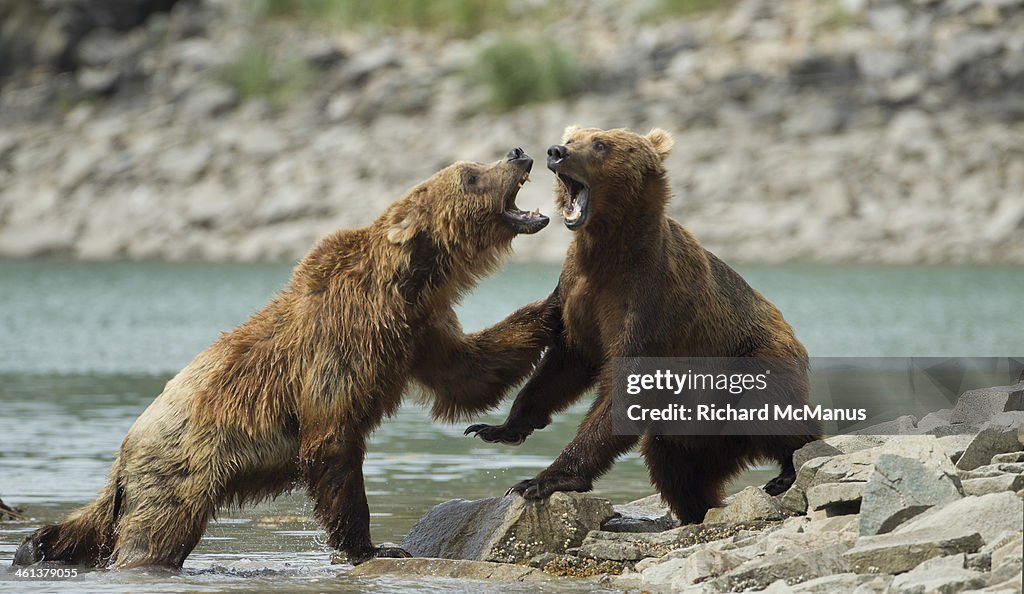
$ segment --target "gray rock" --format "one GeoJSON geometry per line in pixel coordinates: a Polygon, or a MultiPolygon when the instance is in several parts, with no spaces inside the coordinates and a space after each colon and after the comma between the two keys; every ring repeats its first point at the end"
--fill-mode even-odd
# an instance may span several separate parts
{"type": "Polygon", "coordinates": [[[654,506],[630,504],[613,506],[616,515],[602,524],[600,530],[612,532],[661,532],[678,526],[678,522],[668,508],[662,505],[654,506]]]}
{"type": "Polygon", "coordinates": [[[925,530],[939,530],[955,526],[959,529],[980,533],[985,543],[994,543],[1008,533],[1019,532],[1024,523],[1024,501],[1013,492],[1001,492],[975,497],[967,497],[939,508],[933,509],[909,521],[897,529],[897,533],[925,530]]]}
{"type": "Polygon", "coordinates": [[[415,577],[437,577],[514,582],[550,581],[553,577],[539,569],[514,564],[461,560],[421,558],[406,558],[404,559],[372,559],[348,571],[346,575],[360,577],[400,576],[404,578],[415,577]]]}
{"type": "Polygon", "coordinates": [[[860,511],[859,531],[861,535],[872,535],[890,532],[902,523],[936,505],[940,506],[960,499],[963,494],[960,481],[952,464],[943,452],[934,449],[919,457],[911,458],[887,454],[881,455],[875,464],[874,471],[864,488],[860,511]]]}
{"type": "Polygon", "coordinates": [[[926,433],[930,430],[940,427],[946,427],[950,425],[949,420],[953,409],[942,409],[942,410],[929,413],[917,421],[917,428],[921,433],[926,433]]]}
{"type": "Polygon", "coordinates": [[[967,471],[958,469],[958,473],[962,480],[966,480],[980,478],[985,478],[1002,476],[1008,474],[1019,474],[1024,473],[1024,463],[999,463],[995,464],[990,464],[967,471]]]}
{"type": "MultiPolygon", "coordinates": [[[[997,584],[1011,579],[1021,573],[1024,562],[1021,557],[1024,552],[1024,540],[1020,534],[991,551],[990,566],[992,574],[989,581],[990,584],[997,584]]],[[[1018,579],[1017,583],[1018,587],[1021,583],[1018,579]]]]}
{"type": "Polygon", "coordinates": [[[826,575],[849,571],[849,566],[843,555],[846,547],[839,545],[830,545],[823,547],[797,551],[748,561],[729,571],[713,581],[714,585],[724,591],[743,591],[752,589],[761,590],[780,578],[790,585],[826,575]]]}
{"type": "Polygon", "coordinates": [[[951,460],[958,461],[970,443],[979,429],[975,428],[968,434],[961,434],[938,436],[938,442],[944,449],[951,460]]]}
{"type": "Polygon", "coordinates": [[[993,455],[991,462],[992,464],[1015,463],[1020,463],[1024,462],[1024,451],[1019,451],[1017,452],[1011,452],[993,455]]]}
{"type": "Polygon", "coordinates": [[[235,89],[227,85],[211,81],[207,81],[190,90],[186,95],[181,105],[182,112],[190,118],[205,118],[220,115],[232,109],[238,104],[239,98],[235,89]]]}
{"type": "Polygon", "coordinates": [[[891,439],[887,436],[873,435],[849,434],[847,435],[838,435],[824,439],[825,443],[833,447],[846,454],[869,449],[884,445],[891,439]]]}
{"type": "Polygon", "coordinates": [[[863,493],[866,482],[844,482],[842,483],[826,483],[812,487],[806,491],[807,509],[810,511],[825,510],[832,515],[837,515],[857,513],[860,507],[863,493]]]}
{"type": "Polygon", "coordinates": [[[172,148],[164,152],[161,158],[155,162],[157,174],[164,180],[181,183],[195,182],[207,167],[214,154],[212,149],[207,145],[200,144],[172,148]]]}
{"type": "Polygon", "coordinates": [[[744,562],[744,558],[728,552],[708,549],[700,549],[685,557],[672,558],[660,563],[652,565],[643,570],[641,574],[641,589],[668,590],[678,590],[713,577],[719,576],[744,562]]]}
{"type": "Polygon", "coordinates": [[[787,515],[785,510],[776,498],[767,494],[760,488],[751,486],[744,489],[734,497],[730,503],[724,507],[708,509],[703,522],[707,524],[748,522],[759,520],[781,520],[787,515]]]}
{"type": "Polygon", "coordinates": [[[1019,450],[1023,448],[1018,439],[1018,427],[987,426],[978,433],[958,460],[956,467],[963,470],[972,470],[990,463],[995,455],[1019,450]]]}
{"type": "Polygon", "coordinates": [[[862,429],[855,431],[854,434],[861,435],[908,435],[917,433],[917,418],[911,415],[905,415],[893,420],[881,423],[862,429]]]}
{"type": "Polygon", "coordinates": [[[737,524],[704,524],[688,525],[658,533],[626,533],[599,531],[593,531],[588,534],[579,548],[578,554],[582,557],[616,561],[636,561],[649,557],[659,557],[673,550],[691,546],[700,543],[706,543],[730,538],[744,530],[758,530],[769,524],[763,521],[737,524]]]}
{"type": "Polygon", "coordinates": [[[793,457],[794,468],[798,469],[811,459],[822,457],[829,457],[845,453],[836,447],[822,440],[817,440],[808,443],[794,452],[793,457]]]}
{"type": "Polygon", "coordinates": [[[843,555],[857,573],[874,573],[878,572],[896,574],[906,572],[923,562],[934,557],[967,552],[972,553],[980,549],[985,541],[979,533],[959,526],[947,524],[941,527],[930,527],[917,530],[900,531],[886,534],[862,537],[856,541],[856,545],[843,555]]]}
{"type": "Polygon", "coordinates": [[[415,556],[511,563],[524,561],[544,552],[562,553],[581,544],[589,531],[597,528],[614,513],[608,500],[567,493],[556,493],[546,501],[529,501],[517,496],[476,500],[454,500],[437,505],[420,519],[405,538],[401,546],[415,556]]]}
{"type": "Polygon", "coordinates": [[[966,392],[960,396],[950,417],[950,423],[980,424],[989,420],[994,416],[1005,411],[1019,411],[1024,410],[1024,382],[1020,382],[1014,385],[985,388],[966,392]]]}
{"type": "Polygon", "coordinates": [[[963,554],[948,557],[940,557],[926,561],[910,571],[894,578],[890,587],[890,592],[906,594],[929,594],[933,593],[950,594],[970,589],[986,586],[986,576],[980,572],[964,568],[963,554]]]}
{"type": "Polygon", "coordinates": [[[88,95],[106,95],[115,90],[120,78],[120,72],[113,68],[95,67],[79,69],[75,76],[77,84],[82,91],[88,95]]]}
{"type": "Polygon", "coordinates": [[[1024,475],[1014,474],[1002,474],[998,476],[978,478],[963,480],[962,485],[965,495],[972,496],[979,496],[1006,491],[1015,492],[1024,488],[1024,475]]]}

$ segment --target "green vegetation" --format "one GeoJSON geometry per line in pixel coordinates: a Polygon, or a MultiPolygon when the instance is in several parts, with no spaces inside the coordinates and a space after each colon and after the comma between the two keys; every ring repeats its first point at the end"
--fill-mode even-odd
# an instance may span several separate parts
{"type": "Polygon", "coordinates": [[[337,27],[379,26],[392,27],[412,27],[455,35],[472,35],[489,27],[498,26],[514,18],[505,0],[261,0],[264,13],[269,16],[296,18],[337,27]]]}
{"type": "Polygon", "coordinates": [[[283,54],[267,41],[260,42],[256,41],[244,47],[233,62],[225,69],[224,78],[235,87],[242,98],[263,97],[275,102],[284,102],[307,88],[313,78],[309,68],[301,58],[283,54]]]}
{"type": "Polygon", "coordinates": [[[548,42],[527,43],[507,38],[498,41],[483,50],[469,74],[471,79],[488,88],[490,105],[497,110],[507,110],[522,104],[548,100],[566,96],[579,90],[582,82],[580,70],[573,56],[563,49],[548,42]]]}

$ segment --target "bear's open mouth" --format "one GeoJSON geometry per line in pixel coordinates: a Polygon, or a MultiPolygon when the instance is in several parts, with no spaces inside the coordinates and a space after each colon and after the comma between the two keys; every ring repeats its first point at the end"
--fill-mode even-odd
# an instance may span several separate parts
{"type": "Polygon", "coordinates": [[[568,203],[562,212],[566,226],[572,230],[576,229],[582,226],[586,220],[589,197],[589,188],[586,184],[559,172],[558,177],[565,188],[569,199],[568,203]]]}
{"type": "Polygon", "coordinates": [[[516,205],[515,200],[518,192],[529,179],[529,172],[525,172],[519,180],[516,187],[508,193],[504,202],[502,217],[513,229],[517,234],[533,234],[546,227],[550,219],[536,210],[528,212],[520,210],[516,205]]]}

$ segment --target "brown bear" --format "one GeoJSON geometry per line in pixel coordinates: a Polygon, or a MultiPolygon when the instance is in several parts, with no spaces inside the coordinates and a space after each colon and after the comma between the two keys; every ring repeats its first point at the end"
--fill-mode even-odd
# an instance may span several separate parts
{"type": "MultiPolygon", "coordinates": [[[[551,422],[551,415],[566,408],[590,388],[597,385],[597,398],[574,438],[552,464],[536,476],[509,489],[530,499],[546,498],[556,491],[585,491],[639,440],[637,436],[615,434],[612,424],[613,360],[618,357],[759,357],[792,362],[787,381],[774,383],[777,401],[805,403],[808,397],[807,353],[778,309],[750,287],[736,272],[704,248],[683,227],[665,214],[671,191],[663,161],[674,143],[669,134],[656,128],[644,136],[623,129],[605,130],[569,127],[561,144],[548,148],[548,167],[557,175],[556,198],[568,228],[576,232],[556,287],[561,318],[552,344],[532,376],[516,398],[506,421],[500,426],[476,424],[466,429],[487,441],[516,444],[551,422]]],[[[701,522],[707,510],[720,502],[725,482],[752,462],[765,459],[780,463],[782,473],[765,486],[774,495],[787,489],[795,477],[791,454],[821,430],[815,426],[805,435],[674,436],[645,433],[641,448],[652,482],[682,523],[701,522]]]]}
{"type": "Polygon", "coordinates": [[[528,305],[489,329],[465,336],[452,307],[480,276],[494,271],[516,234],[540,231],[548,221],[541,213],[519,211],[514,201],[534,162],[518,147],[496,164],[457,162],[408,191],[367,228],[339,231],[321,240],[297,265],[287,286],[268,305],[235,330],[222,336],[173,378],[129,430],[110,472],[108,482],[93,502],[29,536],[16,553],[15,565],[47,561],[112,568],[148,566],[179,568],[201,538],[209,518],[220,506],[255,502],[302,485],[306,488],[332,547],[345,551],[355,564],[376,556],[409,556],[403,549],[372,546],[362,470],[366,439],[384,418],[396,413],[407,386],[413,381],[433,397],[432,416],[449,422],[497,405],[502,394],[525,378],[548,343],[558,310],[544,301],[528,305]]]}

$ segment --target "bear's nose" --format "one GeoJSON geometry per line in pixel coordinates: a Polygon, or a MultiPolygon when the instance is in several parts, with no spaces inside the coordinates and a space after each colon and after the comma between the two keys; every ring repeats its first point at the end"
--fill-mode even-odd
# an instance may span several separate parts
{"type": "Polygon", "coordinates": [[[516,147],[507,152],[507,161],[513,161],[522,159],[528,157],[524,150],[520,147],[516,147]]]}
{"type": "Polygon", "coordinates": [[[560,161],[566,157],[568,153],[567,147],[563,145],[551,145],[547,150],[548,160],[556,162],[560,161]]]}

